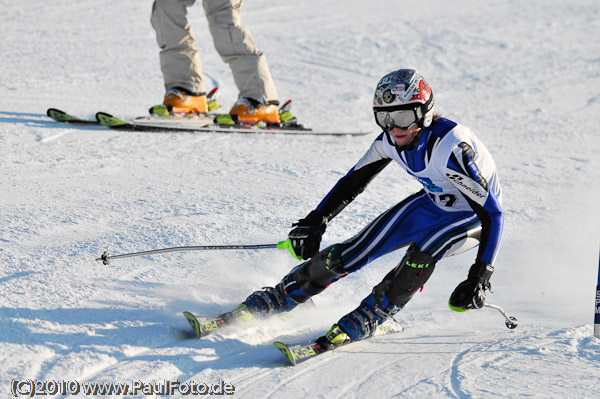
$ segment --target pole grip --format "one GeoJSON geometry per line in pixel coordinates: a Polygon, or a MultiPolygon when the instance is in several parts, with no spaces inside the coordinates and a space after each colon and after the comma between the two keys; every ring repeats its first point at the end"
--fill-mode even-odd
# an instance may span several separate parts
{"type": "Polygon", "coordinates": [[[302,260],[302,257],[296,255],[292,244],[290,239],[288,238],[287,240],[281,241],[277,244],[277,248],[287,250],[292,256],[298,260],[302,260]]]}

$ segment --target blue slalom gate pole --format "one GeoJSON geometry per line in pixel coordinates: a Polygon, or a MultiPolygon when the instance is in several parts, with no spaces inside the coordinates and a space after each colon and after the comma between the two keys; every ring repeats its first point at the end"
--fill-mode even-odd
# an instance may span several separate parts
{"type": "Polygon", "coordinates": [[[594,336],[598,338],[600,338],[600,255],[599,257],[599,261],[598,280],[596,289],[595,304],[595,309],[594,330],[594,336]]]}

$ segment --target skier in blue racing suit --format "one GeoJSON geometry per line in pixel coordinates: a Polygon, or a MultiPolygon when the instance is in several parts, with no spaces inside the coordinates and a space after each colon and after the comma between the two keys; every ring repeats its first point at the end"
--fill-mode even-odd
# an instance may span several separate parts
{"type": "Polygon", "coordinates": [[[326,350],[347,342],[367,338],[373,334],[377,326],[400,310],[426,282],[440,259],[479,246],[475,262],[470,268],[467,279],[459,284],[450,297],[449,304],[454,311],[482,308],[502,234],[503,218],[501,203],[501,191],[494,162],[489,152],[468,128],[434,113],[434,96],[430,87],[419,73],[411,69],[401,69],[388,74],[379,81],[374,96],[373,109],[376,122],[383,130],[362,158],[331,190],[316,208],[297,223],[289,235],[295,253],[307,261],[294,268],[273,288],[267,288],[253,293],[241,305],[254,315],[288,311],[324,290],[328,285],[387,253],[408,246],[405,254],[397,266],[389,272],[356,309],[341,318],[319,342],[326,350]],[[352,238],[319,251],[321,239],[328,223],[363,190],[376,175],[393,160],[423,185],[423,189],[396,204],[378,217],[352,238]]]}

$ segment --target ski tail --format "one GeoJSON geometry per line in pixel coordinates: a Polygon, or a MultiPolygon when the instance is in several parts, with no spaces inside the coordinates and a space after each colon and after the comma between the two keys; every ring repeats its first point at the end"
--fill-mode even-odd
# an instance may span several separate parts
{"type": "Polygon", "coordinates": [[[316,356],[321,353],[325,351],[316,341],[313,340],[302,343],[289,345],[279,341],[272,343],[288,360],[294,366],[298,363],[304,361],[308,359],[316,356]]]}
{"type": "Polygon", "coordinates": [[[127,128],[130,124],[115,117],[109,114],[102,112],[97,112],[96,115],[97,122],[102,125],[112,128],[118,129],[123,127],[127,128]]]}
{"type": "Polygon", "coordinates": [[[272,344],[279,350],[289,361],[292,365],[296,365],[296,360],[293,355],[288,346],[281,342],[277,341],[272,344]]]}
{"type": "Polygon", "coordinates": [[[73,124],[89,125],[98,124],[97,120],[88,120],[79,118],[71,115],[63,111],[53,108],[48,108],[46,115],[57,122],[73,124]]]}
{"type": "Polygon", "coordinates": [[[217,315],[203,316],[197,316],[190,312],[184,310],[183,314],[194,331],[198,339],[202,338],[213,332],[223,328],[229,325],[235,324],[241,321],[250,321],[254,319],[254,317],[249,311],[246,305],[242,303],[232,311],[217,315]]]}
{"type": "Polygon", "coordinates": [[[197,338],[199,339],[224,326],[225,321],[221,315],[214,316],[210,316],[199,318],[190,312],[184,310],[183,314],[192,328],[195,333],[197,338]]]}
{"type": "Polygon", "coordinates": [[[184,310],[183,314],[184,316],[187,320],[194,331],[198,339],[202,337],[202,332],[200,327],[199,322],[195,316],[190,312],[184,310]]]}

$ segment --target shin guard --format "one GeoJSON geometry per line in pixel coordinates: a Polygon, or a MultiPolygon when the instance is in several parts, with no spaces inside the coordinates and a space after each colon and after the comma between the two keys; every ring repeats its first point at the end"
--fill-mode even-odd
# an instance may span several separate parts
{"type": "Polygon", "coordinates": [[[347,274],[343,268],[341,263],[339,245],[333,245],[320,252],[311,259],[297,266],[277,285],[277,289],[296,303],[303,303],[313,296],[320,293],[329,285],[347,274]]]}
{"type": "Polygon", "coordinates": [[[435,266],[435,259],[411,246],[398,266],[388,273],[381,283],[374,287],[373,292],[361,302],[360,306],[340,319],[337,324],[354,341],[365,339],[373,335],[377,326],[396,313],[406,305],[418,290],[420,290],[431,275],[435,266]]]}
{"type": "Polygon", "coordinates": [[[400,263],[390,272],[385,277],[381,283],[374,287],[372,295],[373,295],[376,305],[375,311],[385,316],[391,316],[404,307],[417,292],[420,291],[433,272],[437,261],[431,256],[418,250],[415,246],[410,246],[400,263]]]}

